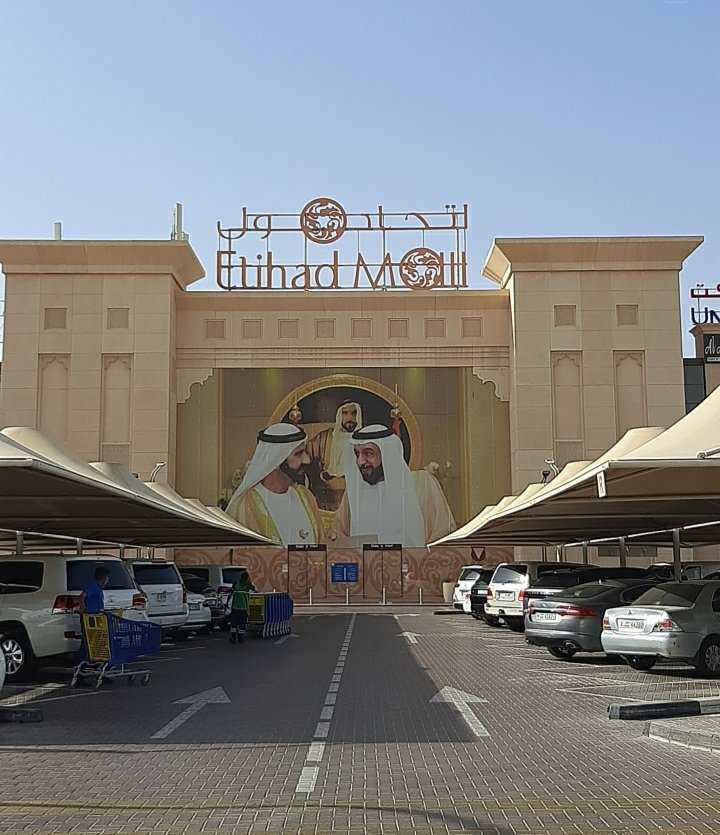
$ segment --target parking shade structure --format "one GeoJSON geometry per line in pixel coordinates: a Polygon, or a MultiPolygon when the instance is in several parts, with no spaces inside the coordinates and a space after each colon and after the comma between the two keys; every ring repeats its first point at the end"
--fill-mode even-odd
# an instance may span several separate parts
{"type": "Polygon", "coordinates": [[[120,465],[103,463],[91,465],[76,459],[37,430],[24,427],[11,427],[0,431],[0,528],[134,546],[170,547],[174,546],[257,545],[274,543],[231,520],[182,498],[169,487],[143,483],[120,465]]]}
{"type": "Polygon", "coordinates": [[[712,523],[720,522],[720,393],[720,388],[669,428],[651,427],[631,429],[605,453],[593,462],[574,462],[568,465],[547,485],[528,494],[528,489],[502,508],[502,502],[491,511],[487,509],[460,530],[433,544],[448,543],[467,545],[510,544],[559,544],[643,534],[658,541],[672,542],[672,529],[684,528],[683,541],[698,544],[718,541],[720,527],[712,523]]]}

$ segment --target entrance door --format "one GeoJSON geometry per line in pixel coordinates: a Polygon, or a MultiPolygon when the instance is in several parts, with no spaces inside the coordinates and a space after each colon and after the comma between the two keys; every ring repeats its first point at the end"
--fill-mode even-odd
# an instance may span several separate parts
{"type": "Polygon", "coordinates": [[[386,602],[401,601],[403,593],[402,555],[402,547],[398,545],[363,545],[363,595],[366,600],[382,602],[384,588],[386,602]]]}
{"type": "Polygon", "coordinates": [[[401,601],[403,596],[402,552],[402,548],[389,548],[381,550],[383,587],[385,590],[385,598],[387,603],[401,601]]]}
{"type": "Polygon", "coordinates": [[[310,591],[314,602],[324,600],[327,596],[327,551],[325,546],[312,545],[314,546],[290,545],[288,549],[288,593],[294,600],[303,601],[310,601],[310,591]]]}

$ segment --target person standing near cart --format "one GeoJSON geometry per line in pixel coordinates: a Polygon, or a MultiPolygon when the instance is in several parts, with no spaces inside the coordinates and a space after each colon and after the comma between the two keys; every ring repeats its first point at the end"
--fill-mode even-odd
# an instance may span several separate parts
{"type": "Polygon", "coordinates": [[[231,643],[242,642],[245,635],[248,617],[249,593],[255,591],[255,587],[252,583],[248,571],[243,570],[234,584],[231,600],[230,627],[230,635],[229,639],[231,643]]]}
{"type": "Polygon", "coordinates": [[[80,609],[82,613],[91,614],[98,614],[104,611],[104,588],[107,584],[109,579],[110,573],[107,567],[99,563],[95,568],[93,581],[84,589],[81,596],[80,609]]]}

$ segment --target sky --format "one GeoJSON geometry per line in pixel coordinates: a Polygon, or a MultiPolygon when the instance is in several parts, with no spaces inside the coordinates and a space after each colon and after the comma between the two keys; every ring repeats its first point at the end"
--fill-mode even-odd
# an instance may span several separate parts
{"type": "Polygon", "coordinates": [[[238,224],[242,210],[297,212],[310,198],[328,194],[351,210],[442,210],[446,203],[470,203],[469,266],[472,284],[486,286],[479,273],[492,238],[502,236],[702,234],[706,242],[685,264],[681,299],[688,330],[690,286],[720,282],[718,222],[720,109],[720,4],[714,0],[616,0],[559,2],[473,0],[324,3],[258,2],[44,3],[30,2],[0,4],[0,238],[50,238],[53,221],[62,220],[65,238],[115,239],[168,238],[172,204],[184,203],[186,231],[209,276],[195,288],[213,289],[217,220],[238,224]]]}

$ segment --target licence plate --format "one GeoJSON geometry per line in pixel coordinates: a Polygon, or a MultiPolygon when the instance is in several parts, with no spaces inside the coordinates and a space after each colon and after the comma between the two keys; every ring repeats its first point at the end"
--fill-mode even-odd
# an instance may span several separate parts
{"type": "Polygon", "coordinates": [[[515,596],[514,592],[498,592],[497,596],[499,600],[514,600],[515,596]]]}
{"type": "Polygon", "coordinates": [[[154,594],[156,602],[165,602],[167,598],[167,592],[162,592],[154,594]]]}
{"type": "Polygon", "coordinates": [[[555,613],[549,612],[534,612],[531,619],[538,622],[557,622],[559,619],[559,615],[555,613]]]}
{"type": "Polygon", "coordinates": [[[618,619],[618,627],[621,629],[625,629],[634,631],[638,631],[644,629],[644,620],[618,619]]]}

